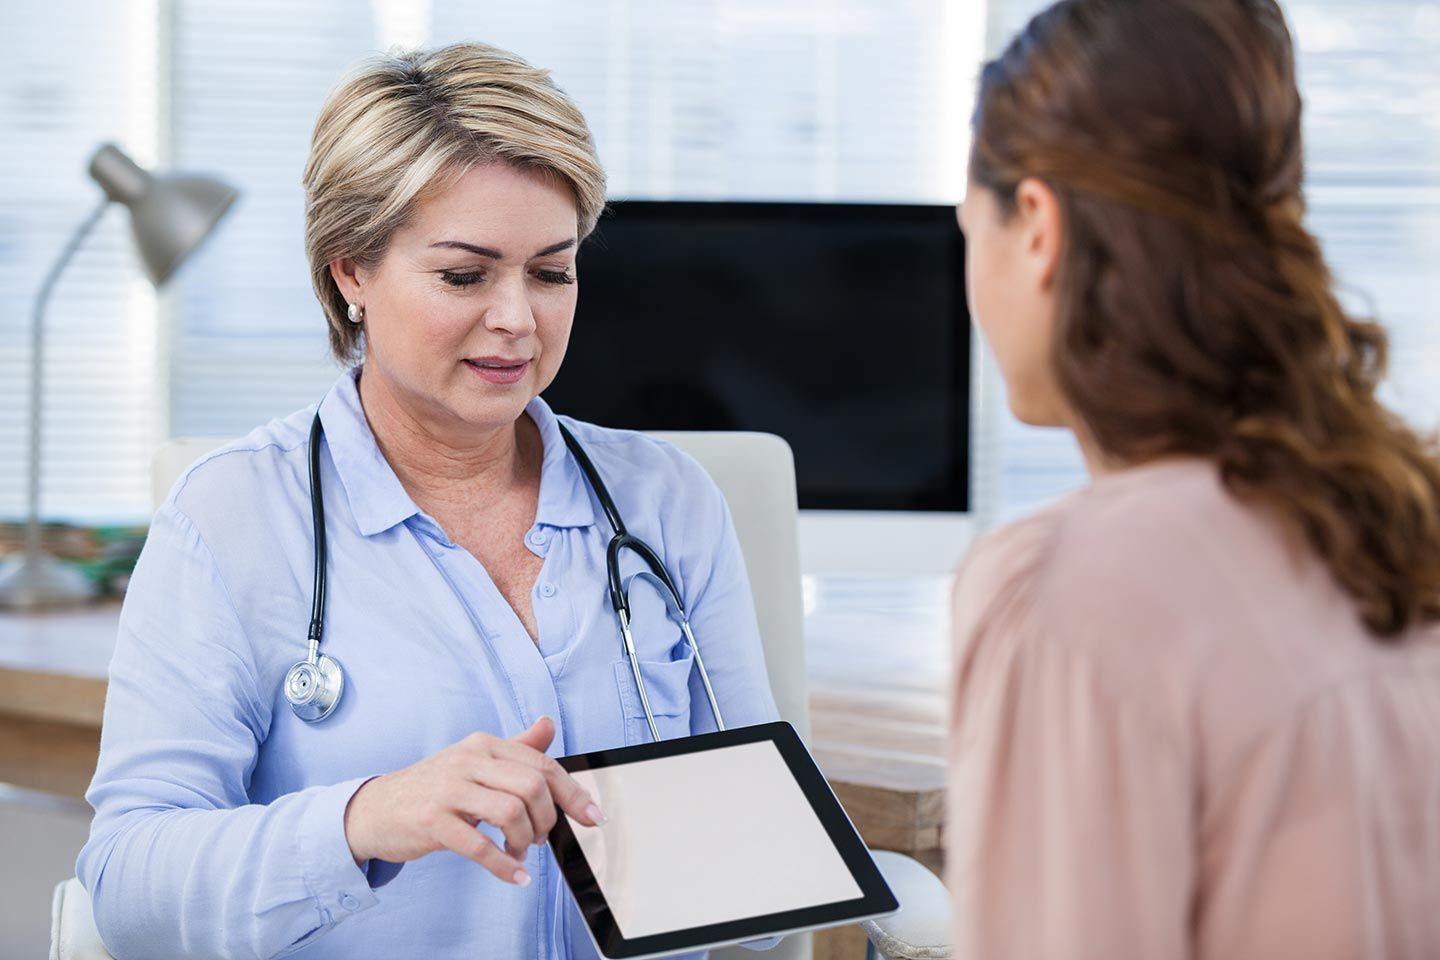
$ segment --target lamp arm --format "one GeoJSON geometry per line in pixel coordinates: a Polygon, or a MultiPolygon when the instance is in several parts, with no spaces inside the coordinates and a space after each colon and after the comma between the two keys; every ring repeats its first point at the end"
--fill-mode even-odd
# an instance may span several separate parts
{"type": "Polygon", "coordinates": [[[46,276],[37,295],[32,316],[31,337],[31,376],[29,436],[29,462],[25,545],[26,555],[34,559],[41,551],[39,500],[41,465],[42,409],[44,347],[44,312],[52,292],[61,274],[84,240],[104,214],[110,202],[107,196],[79,226],[70,238],[46,276]]]}

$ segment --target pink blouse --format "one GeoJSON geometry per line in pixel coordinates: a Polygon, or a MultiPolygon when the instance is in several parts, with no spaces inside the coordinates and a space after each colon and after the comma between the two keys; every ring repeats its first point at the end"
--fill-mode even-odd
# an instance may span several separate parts
{"type": "Polygon", "coordinates": [[[1094,960],[1440,958],[1440,628],[1426,627],[1400,644],[1381,644],[1366,634],[1352,602],[1312,553],[1284,535],[1274,518],[1229,496],[1209,460],[1169,460],[1100,477],[1092,487],[979,541],[962,567],[955,591],[955,656],[949,751],[947,882],[954,898],[956,960],[1094,960]]]}

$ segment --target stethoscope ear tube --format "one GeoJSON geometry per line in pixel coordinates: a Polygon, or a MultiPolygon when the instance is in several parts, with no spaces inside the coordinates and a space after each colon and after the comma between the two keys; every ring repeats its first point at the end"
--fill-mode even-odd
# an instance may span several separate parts
{"type": "Polygon", "coordinates": [[[623,642],[652,737],[657,743],[660,738],[641,673],[630,626],[631,612],[628,596],[630,583],[638,576],[655,582],[673,615],[679,619],[683,634],[695,657],[717,729],[724,730],[725,725],[697,643],[690,626],[687,612],[678,590],[660,558],[648,544],[628,532],[602,478],[584,449],[565,425],[560,422],[559,429],[569,450],[576,459],[610,524],[614,534],[607,547],[607,577],[612,606],[620,622],[623,642]],[[629,549],[641,556],[649,571],[637,573],[622,583],[619,556],[624,549],[629,549]]]}
{"type": "MultiPolygon", "coordinates": [[[[585,475],[614,532],[606,551],[608,591],[620,625],[625,649],[652,737],[658,742],[660,738],[640,668],[631,628],[630,585],[637,576],[654,582],[672,614],[678,618],[684,636],[694,655],[718,730],[726,729],[682,599],[674,582],[657,553],[642,540],[629,534],[603,481],[583,447],[562,422],[558,427],[566,444],[585,475]],[[619,555],[627,548],[639,555],[648,569],[621,581],[619,555]]],[[[334,658],[320,653],[325,610],[327,549],[320,469],[320,450],[323,428],[318,406],[309,433],[309,475],[315,560],[311,618],[307,634],[308,657],[290,666],[281,689],[297,718],[314,723],[329,716],[337,707],[345,686],[343,670],[334,658]]]]}
{"type": "Polygon", "coordinates": [[[628,618],[631,612],[628,600],[628,586],[622,583],[619,558],[621,551],[628,548],[640,556],[646,564],[650,578],[655,580],[672,612],[682,619],[686,616],[686,611],[677,589],[659,557],[644,541],[627,533],[617,531],[607,546],[607,576],[612,605],[617,615],[623,611],[628,618]]]}
{"type": "Polygon", "coordinates": [[[693,653],[700,675],[718,730],[726,730],[701,653],[680,598],[668,577],[661,578],[651,571],[640,571],[627,578],[623,584],[623,593],[626,603],[624,612],[620,614],[627,653],[630,657],[632,668],[654,739],[658,742],[660,738],[654,724],[634,648],[633,639],[629,631],[629,607],[628,598],[631,586],[636,579],[651,581],[665,600],[669,613],[677,619],[687,644],[693,653]]]}
{"type": "Polygon", "coordinates": [[[645,717],[653,740],[658,743],[661,739],[648,698],[647,690],[641,675],[635,646],[630,626],[627,606],[617,609],[625,651],[630,664],[645,717]]]}

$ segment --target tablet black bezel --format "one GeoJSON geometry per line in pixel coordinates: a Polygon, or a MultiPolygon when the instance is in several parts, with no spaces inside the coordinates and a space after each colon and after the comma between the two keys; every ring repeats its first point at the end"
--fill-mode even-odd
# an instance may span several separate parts
{"type": "Polygon", "coordinates": [[[587,770],[763,741],[774,743],[863,894],[860,898],[629,939],[623,937],[565,815],[557,806],[557,822],[548,837],[558,864],[603,955],[616,960],[689,950],[717,944],[759,938],[785,931],[826,926],[897,911],[898,904],[838,800],[790,723],[779,721],[676,739],[635,745],[560,758],[559,763],[568,771],[587,770]]]}

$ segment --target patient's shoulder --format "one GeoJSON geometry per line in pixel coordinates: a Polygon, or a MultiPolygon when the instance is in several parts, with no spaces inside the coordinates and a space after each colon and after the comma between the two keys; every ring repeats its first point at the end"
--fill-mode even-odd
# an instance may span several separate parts
{"type": "Polygon", "coordinates": [[[979,537],[967,552],[957,571],[952,601],[955,630],[960,636],[972,632],[982,619],[995,616],[1006,607],[1025,600],[1032,594],[1036,577],[1051,549],[1057,530],[1077,493],[1022,519],[1014,521],[979,537]]]}
{"type": "Polygon", "coordinates": [[[1143,597],[1162,605],[1191,605],[1195,596],[1223,593],[1231,583],[1236,551],[1272,551],[1281,543],[1276,526],[1257,507],[1240,502],[1224,485],[1213,460],[1177,457],[1100,476],[1087,490],[1069,500],[1057,518],[1050,542],[1044,589],[1068,600],[1076,593],[1095,594],[1098,601],[1107,599],[1122,613],[1143,597]]]}
{"type": "Polygon", "coordinates": [[[1107,475],[1034,515],[996,531],[978,541],[958,573],[954,599],[954,623],[958,643],[974,642],[983,632],[1006,634],[1012,641],[1065,647],[1068,653],[1122,659],[1135,664],[1179,653],[1193,632],[1197,641],[1247,588],[1236,570],[1235,550],[1275,551],[1279,537],[1252,508],[1238,502],[1225,489],[1212,462],[1198,459],[1164,461],[1107,475]]]}

